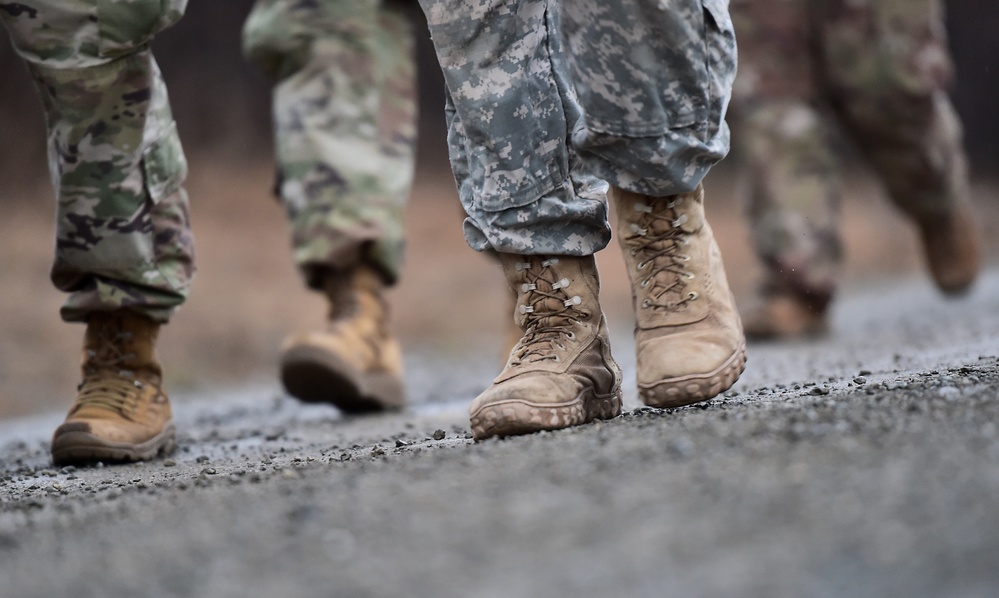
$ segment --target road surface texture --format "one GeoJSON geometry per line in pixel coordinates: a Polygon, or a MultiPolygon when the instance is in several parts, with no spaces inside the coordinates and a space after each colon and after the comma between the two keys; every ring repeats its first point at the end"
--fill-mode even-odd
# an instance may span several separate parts
{"type": "Polygon", "coordinates": [[[626,413],[613,420],[559,432],[475,443],[469,438],[465,406],[495,372],[494,354],[457,362],[417,353],[409,354],[411,408],[397,415],[344,419],[331,408],[300,406],[273,386],[176,398],[180,448],[170,459],[135,465],[55,469],[48,460],[47,440],[61,413],[0,423],[0,595],[5,597],[208,596],[372,596],[594,596],[997,596],[999,584],[999,272],[990,271],[967,299],[944,302],[923,279],[847,291],[835,306],[833,335],[820,341],[750,346],[748,371],[733,390],[707,404],[675,410],[642,409],[635,398],[632,347],[625,322],[611,322],[626,381],[626,413]]]}

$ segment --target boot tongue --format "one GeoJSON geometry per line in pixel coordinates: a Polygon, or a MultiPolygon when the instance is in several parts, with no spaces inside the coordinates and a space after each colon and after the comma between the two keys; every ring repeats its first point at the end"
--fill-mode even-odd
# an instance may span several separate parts
{"type": "Polygon", "coordinates": [[[537,326],[543,328],[564,326],[569,323],[569,306],[566,305],[566,301],[573,301],[566,288],[570,283],[565,279],[550,281],[544,278],[539,278],[534,284],[536,289],[527,296],[533,311],[528,319],[537,322],[537,326]]]}
{"type": "Polygon", "coordinates": [[[85,374],[105,370],[126,372],[128,377],[140,370],[156,376],[161,376],[161,369],[155,355],[155,341],[158,325],[141,316],[125,312],[113,312],[108,314],[98,314],[92,315],[87,328],[85,339],[82,366],[85,374]]]}
{"type": "Polygon", "coordinates": [[[670,209],[670,198],[663,198],[657,201],[653,208],[656,218],[649,218],[648,229],[653,236],[662,236],[676,229],[687,234],[697,233],[703,226],[704,220],[702,211],[694,209],[694,201],[685,197],[677,200],[670,209]]]}

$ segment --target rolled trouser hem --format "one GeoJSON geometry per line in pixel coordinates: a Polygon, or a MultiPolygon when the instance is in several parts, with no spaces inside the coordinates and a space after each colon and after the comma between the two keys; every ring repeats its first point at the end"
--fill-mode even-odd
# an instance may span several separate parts
{"type": "Polygon", "coordinates": [[[532,201],[521,201],[511,207],[502,209],[484,209],[482,202],[462,200],[470,217],[464,221],[464,234],[469,246],[478,251],[494,250],[501,253],[532,255],[560,255],[583,256],[591,255],[602,249],[609,243],[611,235],[607,217],[606,183],[590,175],[574,173],[572,181],[566,180],[541,194],[532,201]]]}
{"type": "Polygon", "coordinates": [[[695,128],[666,131],[662,136],[636,137],[603,133],[584,129],[575,133],[573,139],[581,160],[590,173],[617,188],[639,194],[655,197],[662,197],[693,192],[714,165],[726,156],[729,146],[728,130],[725,126],[710,142],[706,143],[697,140],[704,134],[695,128]]]}
{"type": "Polygon", "coordinates": [[[303,276],[307,287],[313,290],[324,291],[324,276],[330,271],[349,271],[361,266],[366,266],[378,272],[386,286],[393,286],[398,282],[401,268],[402,243],[383,242],[376,239],[365,240],[345,239],[343,243],[334,248],[327,247],[323,253],[302,251],[308,255],[296,255],[296,263],[303,276]]]}
{"type": "Polygon", "coordinates": [[[86,288],[73,293],[60,310],[62,320],[68,322],[86,322],[90,314],[100,312],[106,313],[121,310],[127,310],[142,314],[159,323],[166,323],[185,300],[189,291],[187,287],[170,292],[140,287],[123,282],[94,276],[86,288]]]}

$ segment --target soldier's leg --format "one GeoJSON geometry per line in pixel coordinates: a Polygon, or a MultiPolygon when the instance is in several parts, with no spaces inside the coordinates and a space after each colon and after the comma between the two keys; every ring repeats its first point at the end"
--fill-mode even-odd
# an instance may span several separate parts
{"type": "Polygon", "coordinates": [[[276,188],[291,221],[295,260],[310,287],[326,293],[331,302],[329,330],[294,336],[287,341],[282,356],[282,379],[289,393],[306,401],[331,402],[351,412],[401,406],[402,395],[400,346],[388,330],[388,308],[382,290],[398,278],[403,252],[403,214],[413,178],[416,128],[416,100],[412,26],[398,3],[377,1],[326,0],[312,4],[285,0],[261,0],[256,4],[244,27],[244,48],[248,58],[263,68],[274,80],[274,122],[278,178],[276,188]]]}
{"type": "Polygon", "coordinates": [[[29,2],[0,4],[0,13],[18,52],[26,59],[43,99],[49,133],[50,168],[57,194],[58,221],[56,257],[51,276],[57,287],[71,294],[61,313],[67,321],[83,321],[94,311],[110,311],[124,307],[163,322],[186,297],[193,272],[193,245],[188,224],[187,198],[182,187],[187,167],[170,110],[165,85],[147,44],[156,32],[180,18],[185,2],[175,0],[152,8],[141,2],[102,3],[91,0],[34,0],[29,2]]]}
{"type": "Polygon", "coordinates": [[[585,116],[572,132],[572,139],[588,168],[610,182],[617,219],[617,232],[630,276],[636,320],[637,380],[640,399],[654,407],[673,407],[706,400],[731,387],[745,366],[745,339],[716,242],[706,218],[702,177],[728,150],[729,135],[724,119],[735,71],[734,38],[726,2],[690,0],[671,3],[593,0],[565,2],[566,29],[571,58],[569,63],[585,116]]]}
{"type": "Polygon", "coordinates": [[[157,3],[124,1],[105,3],[88,0],[28,0],[16,3],[0,3],[0,14],[18,51],[27,61],[44,100],[49,136],[50,165],[58,200],[57,250],[51,278],[59,288],[72,294],[61,311],[65,320],[87,322],[83,364],[83,382],[66,422],[54,432],[52,457],[57,463],[146,459],[173,448],[173,426],[166,394],[161,390],[162,371],[153,350],[159,326],[185,298],[193,272],[193,246],[188,225],[187,199],[182,186],[186,167],[162,79],[148,47],[153,34],[179,19],[187,0],[157,3]]]}
{"type": "Polygon", "coordinates": [[[449,149],[460,198],[468,215],[464,228],[466,239],[477,250],[495,249],[518,307],[514,315],[522,334],[495,384],[474,400],[469,410],[474,437],[479,438],[561,428],[615,415],[620,411],[620,371],[611,355],[606,325],[597,297],[599,285],[593,254],[607,244],[610,234],[606,214],[606,184],[585,171],[569,147],[568,136],[580,116],[565,66],[558,24],[558,3],[543,0],[513,1],[422,0],[449,93],[447,111],[449,149]]]}
{"type": "Polygon", "coordinates": [[[249,59],[264,69],[274,80],[274,122],[278,179],[275,187],[287,210],[293,234],[294,257],[312,288],[321,289],[324,269],[344,269],[363,263],[377,270],[390,284],[399,276],[403,246],[403,214],[414,174],[416,127],[415,71],[412,26],[398,5],[377,0],[325,0],[313,3],[299,3],[288,0],[259,0],[244,27],[244,50],[249,59]]]}
{"type": "MultiPolygon", "coordinates": [[[[597,297],[597,276],[590,255],[607,243],[605,187],[594,173],[631,192],[655,199],[691,192],[690,204],[700,205],[699,183],[707,169],[727,151],[728,133],[722,121],[734,67],[734,51],[726,11],[721,3],[690,2],[664,10],[660,3],[566,3],[566,14],[605,27],[590,32],[571,63],[563,52],[559,2],[459,2],[455,0],[423,0],[452,101],[452,159],[460,195],[468,212],[465,234],[474,249],[495,248],[500,254],[508,281],[519,297],[518,321],[525,333],[497,382],[471,404],[473,431],[477,437],[569,426],[619,410],[619,373],[611,357],[597,297]],[[580,110],[572,77],[582,80],[586,114],[580,110]],[[586,158],[586,164],[570,148],[569,138],[586,158]]],[[[742,335],[733,306],[725,321],[737,346],[742,335]]],[[[741,370],[741,350],[736,346],[731,355],[741,370]]],[[[697,233],[706,229],[693,213],[697,233]]],[[[662,203],[671,210],[680,204],[667,200],[662,203]]],[[[722,294],[731,297],[722,281],[718,282],[722,294]]],[[[701,244],[714,256],[709,241],[701,244]]]]}
{"type": "Polygon", "coordinates": [[[937,0],[821,0],[823,31],[823,63],[834,104],[858,144],[885,183],[892,201],[916,222],[922,236],[930,269],[939,287],[946,292],[962,292],[974,281],[979,265],[978,236],[968,198],[968,175],[960,122],[945,92],[953,71],[946,43],[942,3],[937,0]]]}
{"type": "Polygon", "coordinates": [[[825,313],[836,286],[843,257],[838,222],[841,189],[838,158],[832,146],[832,119],[818,83],[817,46],[812,26],[814,13],[807,2],[786,2],[782,0],[735,0],[732,4],[732,16],[739,43],[739,73],[735,82],[732,111],[733,140],[742,165],[753,244],[766,272],[756,303],[746,311],[744,320],[747,336],[758,338],[788,337],[820,333],[826,328],[825,313]]]}

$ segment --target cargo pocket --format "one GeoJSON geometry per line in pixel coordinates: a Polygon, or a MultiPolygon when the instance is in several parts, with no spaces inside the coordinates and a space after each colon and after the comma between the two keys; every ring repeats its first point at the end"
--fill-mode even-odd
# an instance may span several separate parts
{"type": "Polygon", "coordinates": [[[153,202],[157,203],[162,199],[178,191],[187,175],[188,165],[182,149],[177,129],[176,123],[171,123],[171,129],[160,139],[143,152],[142,163],[146,189],[153,202]]]}
{"type": "Polygon", "coordinates": [[[136,49],[149,43],[155,34],[178,21],[186,8],[187,0],[97,0],[97,16],[100,39],[100,54],[104,57],[111,58],[132,53],[136,49]]]}

